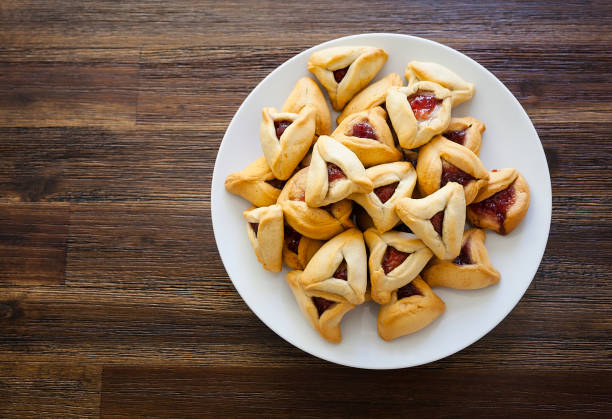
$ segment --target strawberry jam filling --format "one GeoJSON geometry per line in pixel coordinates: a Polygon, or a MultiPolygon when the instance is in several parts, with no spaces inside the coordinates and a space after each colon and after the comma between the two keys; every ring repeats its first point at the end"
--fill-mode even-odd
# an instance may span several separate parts
{"type": "Polygon", "coordinates": [[[340,83],[347,73],[350,66],[347,66],[347,67],[340,69],[336,70],[333,72],[335,81],[338,83],[340,83]]]}
{"type": "Polygon", "coordinates": [[[470,242],[469,238],[463,246],[462,247],[459,256],[453,260],[453,263],[457,265],[468,265],[473,264],[470,253],[469,246],[469,240],[470,242]]]}
{"type": "Polygon", "coordinates": [[[271,180],[265,181],[272,186],[277,189],[282,189],[285,183],[286,182],[278,179],[273,179],[271,180]]]}
{"type": "Polygon", "coordinates": [[[258,232],[259,223],[249,223],[251,227],[255,234],[256,236],[258,232]]]}
{"type": "Polygon", "coordinates": [[[464,145],[465,141],[466,131],[464,128],[464,130],[460,130],[448,131],[443,134],[443,136],[452,141],[461,145],[464,145]]]}
{"type": "Polygon", "coordinates": [[[376,135],[374,128],[370,125],[368,121],[363,121],[353,125],[351,135],[355,137],[364,138],[370,139],[378,141],[378,137],[376,135]]]}
{"type": "Polygon", "coordinates": [[[508,210],[515,202],[515,196],[514,183],[507,188],[478,203],[469,205],[470,209],[477,214],[483,216],[495,217],[499,225],[501,233],[505,234],[504,223],[508,210]]]}
{"type": "Polygon", "coordinates": [[[391,198],[391,197],[394,193],[399,183],[400,182],[396,182],[391,184],[382,186],[374,189],[374,192],[378,197],[383,204],[391,198]]]}
{"type": "Polygon", "coordinates": [[[469,174],[465,172],[453,165],[442,159],[442,165],[441,188],[449,182],[457,182],[463,186],[465,186],[471,181],[476,179],[469,174]]]}
{"type": "Polygon", "coordinates": [[[430,220],[436,232],[440,235],[442,235],[443,222],[444,218],[444,211],[439,211],[441,212],[436,213],[430,220]]]}
{"type": "Polygon", "coordinates": [[[425,120],[429,118],[437,105],[443,101],[436,98],[433,92],[425,91],[419,91],[414,94],[408,97],[408,101],[412,109],[414,115],[417,120],[425,120]]]}
{"type": "Polygon", "coordinates": [[[388,246],[383,256],[382,260],[381,265],[385,274],[387,274],[393,270],[398,266],[405,261],[405,260],[409,255],[409,253],[402,252],[391,246],[388,246]]]}
{"type": "Polygon", "coordinates": [[[397,300],[399,300],[416,295],[423,295],[421,291],[411,282],[397,290],[397,300]]]}
{"type": "Polygon", "coordinates": [[[284,229],[284,235],[285,241],[289,250],[295,253],[298,253],[299,245],[302,235],[289,226],[287,224],[284,229]]]}
{"type": "Polygon", "coordinates": [[[287,120],[282,120],[278,121],[274,121],[274,124],[277,138],[280,139],[280,138],[287,127],[291,125],[293,121],[287,120]]]}
{"type": "Polygon", "coordinates": [[[332,163],[327,163],[328,178],[328,182],[330,183],[334,181],[342,178],[346,178],[346,176],[340,167],[332,163]]]}
{"type": "Polygon", "coordinates": [[[334,278],[336,278],[344,280],[348,280],[347,265],[345,260],[343,260],[336,270],[333,275],[334,278]]]}
{"type": "Polygon", "coordinates": [[[333,302],[321,297],[312,297],[312,301],[316,308],[318,313],[319,317],[329,308],[335,303],[333,302]]]}

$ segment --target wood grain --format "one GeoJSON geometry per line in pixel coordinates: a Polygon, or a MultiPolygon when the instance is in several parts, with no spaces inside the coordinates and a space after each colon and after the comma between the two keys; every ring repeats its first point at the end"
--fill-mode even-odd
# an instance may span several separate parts
{"type": "MultiPolygon", "coordinates": [[[[68,204],[60,204],[51,205],[31,204],[0,204],[0,283],[22,285],[63,284],[65,279],[69,217],[68,204]]],[[[44,184],[43,189],[48,185],[44,184]]]]}
{"type": "Polygon", "coordinates": [[[96,417],[99,413],[101,384],[101,366],[78,366],[62,364],[44,364],[34,363],[25,365],[0,363],[0,390],[2,397],[0,404],[0,416],[8,418],[22,417],[69,418],[96,417]]]}
{"type": "Polygon", "coordinates": [[[541,372],[513,371],[502,376],[489,371],[457,371],[441,374],[439,370],[427,370],[416,368],[407,370],[370,372],[327,365],[309,368],[306,377],[301,367],[269,368],[240,367],[230,368],[164,368],[104,367],[101,397],[101,417],[174,417],[172,412],[179,406],[184,417],[268,417],[272,416],[311,417],[370,417],[382,415],[386,417],[405,416],[408,410],[411,415],[426,416],[455,411],[452,416],[490,416],[502,411],[505,416],[555,415],[555,417],[571,417],[580,414],[593,416],[604,414],[610,410],[609,389],[606,382],[597,382],[597,373],[545,371],[541,372]],[[341,403],[344,397],[350,398],[351,403],[341,403]],[[439,396],[443,388],[444,396],[439,396]]]}
{"type": "Polygon", "coordinates": [[[609,286],[612,253],[611,173],[612,65],[612,4],[602,1],[578,2],[532,1],[510,4],[503,2],[300,2],[287,9],[272,1],[250,3],[182,0],[167,2],[49,0],[45,2],[8,0],[0,1],[0,395],[0,416],[51,417],[355,416],[422,414],[445,416],[611,416],[612,293],[609,286]],[[237,108],[262,78],[290,57],[322,41],[359,32],[407,33],[441,42],[470,56],[492,71],[521,102],[538,131],[548,159],[553,189],[553,217],[548,245],[537,275],[519,304],[501,324],[475,344],[444,360],[409,370],[374,372],[338,367],[312,357],[283,341],[257,319],[231,285],[217,252],[210,217],[210,186],[216,153],[225,130],[237,108]]]}

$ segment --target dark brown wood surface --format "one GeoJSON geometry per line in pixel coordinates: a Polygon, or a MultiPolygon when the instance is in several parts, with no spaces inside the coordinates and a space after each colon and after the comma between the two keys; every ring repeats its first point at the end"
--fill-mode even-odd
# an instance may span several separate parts
{"type": "Polygon", "coordinates": [[[98,417],[313,416],[433,415],[440,416],[611,416],[612,258],[611,166],[612,138],[612,8],[610,2],[405,2],[280,2],[128,1],[0,1],[0,417],[98,417]],[[314,358],[289,345],[260,322],[239,297],[222,266],[213,237],[210,215],[210,187],[216,151],[231,117],[254,86],[273,69],[298,52],[329,39],[361,32],[407,33],[442,42],[476,59],[503,81],[524,106],[539,133],[549,161],[553,190],[553,218],[548,246],[537,275],[521,302],[497,328],[472,346],[446,359],[422,367],[393,371],[369,371],[340,367],[314,358]]]}

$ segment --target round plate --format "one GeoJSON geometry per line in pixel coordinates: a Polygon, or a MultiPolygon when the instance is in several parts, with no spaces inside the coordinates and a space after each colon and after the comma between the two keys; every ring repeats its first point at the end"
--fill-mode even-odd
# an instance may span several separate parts
{"type": "MultiPolygon", "coordinates": [[[[537,134],[528,116],[511,92],[491,73],[472,59],[446,46],[424,39],[406,35],[386,34],[365,34],[336,39],[304,51],[278,67],[261,82],[245,100],[230,123],[220,147],[214,169],[211,200],[213,228],[218,248],[227,272],[238,292],[253,312],[270,328],[289,343],[317,357],[343,365],[374,369],[402,368],[428,363],[453,354],[475,342],[497,325],[516,305],[528,287],[538,268],[547,242],[551,218],[551,186],[546,158],[537,134]],[[488,231],[486,244],[493,266],[500,271],[502,280],[496,285],[480,290],[467,291],[439,288],[434,289],[446,304],[446,312],[427,327],[416,333],[388,342],[382,340],[377,333],[378,304],[368,302],[347,313],[341,325],[343,339],[340,344],[328,343],[314,330],[303,316],[285,279],[286,269],[277,275],[265,271],[258,262],[249,242],[242,212],[251,205],[241,198],[224,191],[224,180],[228,174],[241,170],[263,154],[258,137],[262,108],[268,106],[280,109],[298,79],[310,75],[307,70],[307,60],[314,51],[324,48],[351,45],[369,45],[384,48],[390,56],[376,80],[392,72],[402,75],[408,62],[412,60],[436,62],[448,67],[476,86],[474,98],[452,110],[453,116],[473,116],[486,124],[480,158],[488,169],[516,167],[530,184],[531,201],[527,216],[514,232],[504,237],[488,231]]],[[[332,122],[338,113],[332,112],[332,122]]]]}

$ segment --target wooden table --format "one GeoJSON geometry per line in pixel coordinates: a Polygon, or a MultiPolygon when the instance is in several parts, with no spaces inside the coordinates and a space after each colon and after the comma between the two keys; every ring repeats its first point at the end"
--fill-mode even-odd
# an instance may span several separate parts
{"type": "Polygon", "coordinates": [[[611,266],[612,257],[611,176],[612,62],[612,8],[609,2],[531,2],[513,6],[501,1],[453,3],[307,2],[283,5],[278,2],[125,1],[119,2],[50,0],[45,2],[0,0],[0,416],[86,417],[91,416],[201,417],[206,416],[311,416],[420,415],[584,416],[611,415],[611,266]],[[260,322],[239,297],[222,266],[213,237],[210,215],[210,185],[216,152],[229,121],[250,90],[275,67],[302,50],[326,40],[360,32],[408,33],[441,42],[474,58],[500,78],[524,106],[539,133],[548,158],[553,186],[553,218],[547,250],[537,275],[522,301],[498,327],[472,346],[441,361],[413,369],[378,372],[339,367],[306,354],[285,342],[260,322]]]}

